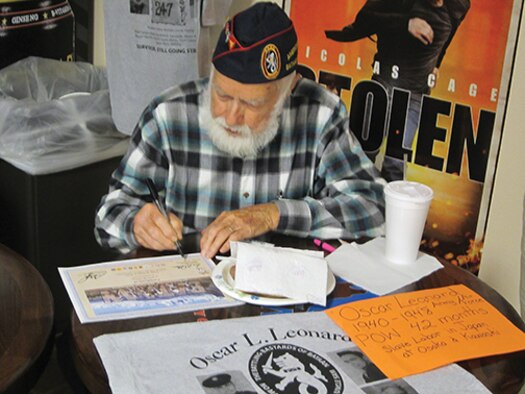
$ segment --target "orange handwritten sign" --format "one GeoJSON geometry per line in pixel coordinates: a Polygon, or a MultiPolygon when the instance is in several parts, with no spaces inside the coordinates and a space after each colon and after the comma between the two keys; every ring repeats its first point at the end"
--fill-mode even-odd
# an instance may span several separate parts
{"type": "Polygon", "coordinates": [[[456,285],[447,287],[399,294],[358,301],[327,310],[326,313],[336,322],[382,371],[389,379],[396,379],[437,368],[457,361],[517,351],[525,349],[525,334],[504,317],[501,313],[476,293],[463,285],[456,285]]]}

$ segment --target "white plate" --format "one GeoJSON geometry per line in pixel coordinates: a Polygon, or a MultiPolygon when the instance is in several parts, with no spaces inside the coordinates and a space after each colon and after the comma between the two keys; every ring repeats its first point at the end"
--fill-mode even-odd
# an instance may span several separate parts
{"type": "MultiPolygon", "coordinates": [[[[235,281],[231,274],[231,269],[235,264],[235,259],[230,258],[220,261],[214,269],[212,275],[212,279],[215,285],[226,295],[238,300],[248,303],[257,305],[278,306],[283,306],[306,303],[309,301],[304,301],[281,297],[269,297],[248,293],[235,289],[235,281]]],[[[327,282],[327,295],[331,293],[334,289],[336,284],[335,278],[332,272],[328,269],[327,282]]]]}

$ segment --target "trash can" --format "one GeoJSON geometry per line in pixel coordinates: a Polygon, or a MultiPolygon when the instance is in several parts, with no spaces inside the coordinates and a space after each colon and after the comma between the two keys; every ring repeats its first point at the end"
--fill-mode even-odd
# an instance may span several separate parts
{"type": "Polygon", "coordinates": [[[107,192],[110,176],[127,149],[129,137],[117,131],[112,120],[107,82],[105,70],[86,63],[61,62],[56,60],[30,57],[0,69],[0,241],[28,259],[41,273],[50,286],[55,302],[57,332],[67,327],[70,304],[56,267],[78,265],[106,260],[114,255],[104,250],[96,243],[93,228],[96,208],[102,196],[107,192]]]}

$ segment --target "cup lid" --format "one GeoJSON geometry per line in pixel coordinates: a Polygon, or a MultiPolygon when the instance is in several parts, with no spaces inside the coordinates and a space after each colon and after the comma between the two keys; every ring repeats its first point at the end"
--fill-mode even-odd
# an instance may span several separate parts
{"type": "Polygon", "coordinates": [[[429,187],[423,184],[417,182],[409,181],[404,181],[394,181],[387,184],[384,189],[384,193],[389,196],[408,201],[421,202],[426,202],[432,199],[434,194],[433,190],[429,187]]]}

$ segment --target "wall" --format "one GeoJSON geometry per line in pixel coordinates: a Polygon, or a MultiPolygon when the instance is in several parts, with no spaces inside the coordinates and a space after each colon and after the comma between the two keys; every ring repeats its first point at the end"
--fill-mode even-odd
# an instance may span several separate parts
{"type": "Polygon", "coordinates": [[[94,36],[93,63],[98,66],[105,66],[106,62],[105,50],[104,39],[104,27],[103,4],[103,0],[94,0],[94,36]]]}
{"type": "MultiPolygon", "coordinates": [[[[525,167],[525,153],[523,149],[525,145],[525,112],[523,108],[525,101],[525,76],[516,70],[525,70],[525,29],[522,25],[519,33],[518,50],[511,87],[500,153],[498,161],[493,196],[489,213],[484,251],[479,277],[494,288],[508,300],[519,311],[519,288],[521,241],[523,210],[523,200],[525,192],[525,176],[521,172],[525,167]]],[[[95,0],[95,40],[94,63],[98,65],[105,65],[103,25],[102,0],[95,0]]],[[[234,0],[230,14],[232,14],[255,1],[251,0],[234,0]]],[[[525,13],[522,9],[522,20],[525,13]]],[[[281,0],[275,2],[281,4],[281,0]]]]}
{"type": "Polygon", "coordinates": [[[522,9],[522,23],[518,40],[518,48],[511,85],[502,141],[497,167],[493,195],[490,208],[488,224],[479,277],[494,288],[501,294],[519,311],[519,290],[521,241],[523,214],[523,201],[525,193],[525,176],[522,172],[525,168],[525,153],[523,149],[525,145],[525,113],[523,109],[525,102],[525,76],[523,72],[525,68],[525,13],[522,9]]]}

